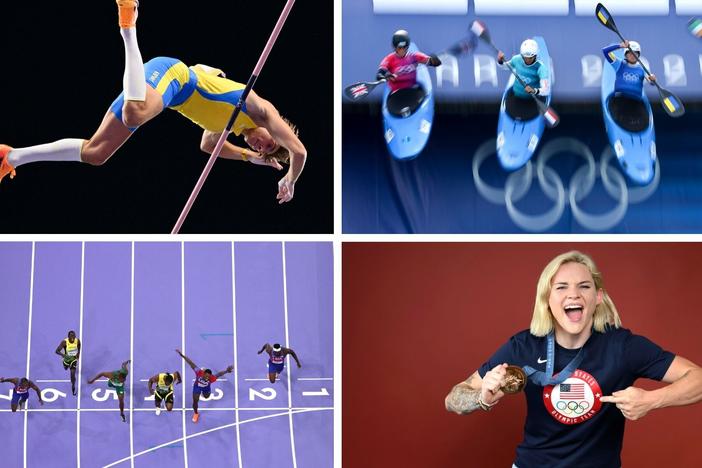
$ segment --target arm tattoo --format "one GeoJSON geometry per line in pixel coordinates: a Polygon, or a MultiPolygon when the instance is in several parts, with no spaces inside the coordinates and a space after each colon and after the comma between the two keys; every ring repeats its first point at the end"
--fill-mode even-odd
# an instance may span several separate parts
{"type": "Polygon", "coordinates": [[[467,414],[479,408],[478,399],[480,395],[480,390],[471,389],[475,379],[475,374],[472,374],[466,381],[454,386],[446,399],[446,407],[448,411],[456,412],[462,414],[467,414]]]}

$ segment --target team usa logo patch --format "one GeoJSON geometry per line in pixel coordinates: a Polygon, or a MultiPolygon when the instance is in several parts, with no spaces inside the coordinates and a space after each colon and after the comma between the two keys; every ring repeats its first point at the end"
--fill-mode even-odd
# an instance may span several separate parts
{"type": "Polygon", "coordinates": [[[563,383],[544,387],[542,396],[547,410],[558,422],[569,425],[581,423],[591,418],[600,411],[602,405],[600,399],[602,395],[601,389],[595,378],[588,373],[578,369],[567,379],[563,383]]]}

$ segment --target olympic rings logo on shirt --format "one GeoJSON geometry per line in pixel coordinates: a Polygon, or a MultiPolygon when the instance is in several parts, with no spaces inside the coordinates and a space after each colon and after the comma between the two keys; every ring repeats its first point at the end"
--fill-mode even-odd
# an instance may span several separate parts
{"type": "Polygon", "coordinates": [[[561,412],[568,415],[573,414],[579,415],[585,412],[590,406],[589,402],[584,400],[579,402],[573,401],[568,401],[562,400],[557,402],[555,406],[561,412]]]}
{"type": "Polygon", "coordinates": [[[509,175],[503,188],[492,187],[480,177],[480,168],[489,157],[496,152],[496,139],[490,139],[479,146],[474,155],[472,163],[472,174],[477,191],[489,202],[506,207],[509,216],[518,227],[528,232],[543,232],[554,226],[560,219],[565,211],[566,203],[570,206],[573,217],[581,226],[593,231],[606,231],[620,223],[626,214],[629,204],[639,203],[647,199],[657,190],[660,180],[660,169],[658,157],[655,162],[654,179],[649,185],[641,187],[628,187],[624,176],[619,169],[610,164],[610,160],[614,160],[614,153],[609,145],[603,150],[598,164],[589,148],[579,140],[569,137],[562,137],[550,141],[543,146],[534,164],[530,160],[525,167],[509,175]],[[539,186],[545,195],[553,202],[553,206],[545,212],[537,215],[524,213],[517,208],[515,204],[526,196],[532,185],[534,177],[538,180],[539,186]],[[592,192],[598,175],[607,194],[616,201],[616,205],[608,212],[597,214],[588,213],[578,204],[592,192]],[[567,186],[555,170],[546,164],[555,155],[564,152],[575,154],[584,159],[585,163],[574,172],[567,186]]]}
{"type": "Polygon", "coordinates": [[[622,77],[625,81],[632,82],[636,82],[640,81],[640,76],[634,73],[626,72],[622,73],[622,77]]]}

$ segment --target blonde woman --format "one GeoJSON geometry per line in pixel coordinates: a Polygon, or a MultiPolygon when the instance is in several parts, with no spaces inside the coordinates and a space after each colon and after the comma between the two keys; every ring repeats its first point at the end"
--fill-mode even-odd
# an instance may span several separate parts
{"type": "Polygon", "coordinates": [[[623,328],[616,307],[604,288],[602,276],[591,258],[574,250],[558,256],[547,265],[539,278],[533,316],[530,328],[513,336],[486,362],[465,381],[455,386],[445,400],[447,410],[459,414],[468,414],[477,409],[488,411],[498,404],[513,377],[509,376],[508,365],[520,366],[528,378],[524,388],[528,408],[523,442],[517,447],[514,467],[525,468],[537,466],[562,467],[571,466],[619,467],[625,419],[638,420],[654,409],[691,404],[702,400],[702,369],[688,360],[664,350],[648,339],[623,328]],[[652,391],[646,391],[632,385],[640,377],[662,381],[670,385],[652,391]]]}

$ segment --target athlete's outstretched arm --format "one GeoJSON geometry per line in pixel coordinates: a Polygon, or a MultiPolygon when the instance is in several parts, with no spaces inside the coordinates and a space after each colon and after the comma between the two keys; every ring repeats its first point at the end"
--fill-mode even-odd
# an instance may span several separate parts
{"type": "Polygon", "coordinates": [[[231,365],[226,368],[226,369],[221,371],[214,375],[218,378],[223,376],[224,375],[233,371],[234,367],[235,366],[231,365]]]}
{"type": "Polygon", "coordinates": [[[66,342],[62,341],[61,342],[59,345],[56,349],[55,353],[62,357],[66,354],[65,353],[60,351],[65,348],[65,343],[66,342]]]}
{"type": "Polygon", "coordinates": [[[257,354],[261,354],[264,351],[266,351],[270,356],[272,348],[270,344],[269,343],[265,343],[261,349],[259,350],[257,354]]]}
{"type": "Polygon", "coordinates": [[[129,368],[128,367],[131,360],[127,360],[123,362],[120,368],[128,373],[129,372],[129,368]]]}
{"type": "Polygon", "coordinates": [[[188,364],[193,370],[197,370],[198,368],[195,363],[186,356],[178,349],[176,349],[176,351],[188,364]]]}
{"type": "Polygon", "coordinates": [[[44,405],[44,401],[43,403],[41,392],[39,388],[34,382],[30,380],[29,383],[30,388],[34,389],[37,394],[38,399],[41,405],[44,405]]]}
{"type": "Polygon", "coordinates": [[[17,384],[19,379],[17,378],[0,378],[0,383],[6,383],[4,382],[12,383],[16,385],[17,384]]]}
{"type": "Polygon", "coordinates": [[[648,391],[632,386],[620,391],[613,392],[611,396],[600,397],[602,402],[615,403],[617,407],[627,419],[636,420],[644,416],[651,410],[674,406],[681,406],[693,404],[702,401],[702,368],[682,357],[676,356],[662,380],[670,385],[654,390],[648,391]]]}
{"type": "Polygon", "coordinates": [[[288,354],[289,354],[293,357],[297,364],[298,368],[301,368],[301,364],[296,354],[292,349],[288,348],[287,350],[288,354]]]}
{"type": "MultiPolygon", "coordinates": [[[[241,160],[250,162],[256,165],[266,165],[282,171],[283,167],[277,160],[267,160],[260,154],[249,149],[237,146],[227,141],[225,141],[219,155],[220,158],[235,160],[241,160]]],[[[204,130],[200,145],[200,149],[206,153],[211,154],[214,150],[217,143],[222,133],[217,133],[206,130],[204,130]]]]}
{"type": "Polygon", "coordinates": [[[247,112],[254,122],[258,125],[266,128],[276,142],[283,147],[287,149],[290,154],[290,166],[286,177],[291,183],[295,183],[303,170],[307,156],[307,152],[304,146],[287,123],[283,120],[278,111],[270,102],[260,97],[253,90],[246,99],[247,112]]]}

